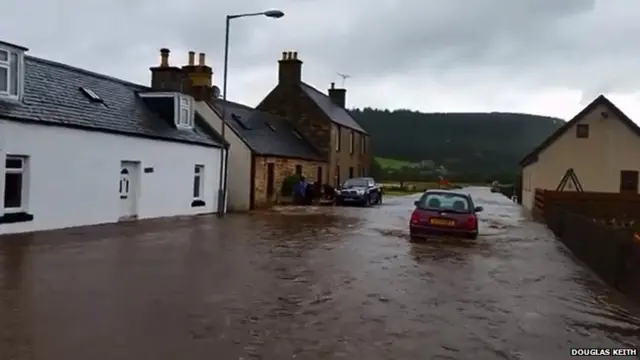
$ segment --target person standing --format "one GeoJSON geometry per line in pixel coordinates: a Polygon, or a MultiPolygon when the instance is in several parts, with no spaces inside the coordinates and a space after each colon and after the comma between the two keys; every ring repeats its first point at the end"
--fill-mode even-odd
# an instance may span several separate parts
{"type": "Polygon", "coordinates": [[[306,188],[307,184],[305,179],[304,176],[300,176],[300,177],[294,188],[294,203],[297,205],[302,205],[305,203],[306,193],[306,188]]]}

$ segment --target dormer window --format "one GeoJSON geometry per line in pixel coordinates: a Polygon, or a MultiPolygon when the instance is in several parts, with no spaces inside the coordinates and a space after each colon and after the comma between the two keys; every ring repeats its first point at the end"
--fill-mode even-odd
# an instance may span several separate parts
{"type": "MultiPolygon", "coordinates": [[[[148,105],[160,114],[167,121],[171,121],[177,128],[186,130],[193,129],[195,115],[194,100],[191,96],[173,92],[146,92],[144,93],[138,93],[138,96],[146,100],[148,105]]],[[[91,97],[91,95],[86,95],[91,97]]]]}
{"type": "Polygon", "coordinates": [[[176,118],[176,126],[183,128],[192,128],[194,119],[193,105],[191,97],[183,95],[179,95],[177,99],[178,103],[176,107],[177,111],[176,118]]]}
{"type": "Polygon", "coordinates": [[[19,100],[22,98],[24,73],[24,51],[25,49],[1,42],[0,43],[0,99],[19,100]]]}

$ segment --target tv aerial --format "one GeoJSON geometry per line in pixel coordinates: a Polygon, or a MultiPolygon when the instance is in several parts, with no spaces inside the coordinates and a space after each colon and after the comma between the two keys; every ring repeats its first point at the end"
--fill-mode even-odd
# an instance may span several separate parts
{"type": "Polygon", "coordinates": [[[351,76],[351,75],[341,73],[337,73],[337,74],[341,79],[342,77],[342,88],[344,88],[346,80],[352,77],[351,76]]]}

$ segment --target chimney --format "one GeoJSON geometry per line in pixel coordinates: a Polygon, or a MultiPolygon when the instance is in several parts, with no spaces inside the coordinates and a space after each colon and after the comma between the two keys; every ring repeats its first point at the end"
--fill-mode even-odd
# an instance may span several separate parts
{"type": "Polygon", "coordinates": [[[282,57],[279,61],[279,84],[299,84],[301,81],[302,61],[298,59],[298,52],[283,52],[282,57]]]}
{"type": "Polygon", "coordinates": [[[203,53],[199,53],[197,66],[195,63],[195,51],[189,51],[189,60],[188,65],[183,66],[182,70],[185,75],[187,80],[184,92],[194,97],[198,101],[207,101],[211,99],[213,92],[212,88],[213,78],[213,72],[212,68],[206,65],[206,55],[203,53]]]}
{"type": "Polygon", "coordinates": [[[181,69],[177,67],[170,66],[169,61],[170,50],[166,48],[162,48],[160,51],[160,62],[159,66],[150,68],[151,72],[151,88],[155,91],[175,91],[179,92],[183,90],[184,76],[181,69]]]}
{"type": "Polygon", "coordinates": [[[329,89],[328,90],[328,94],[333,103],[343,108],[345,108],[346,102],[346,89],[335,88],[335,83],[332,82],[329,89]]]}

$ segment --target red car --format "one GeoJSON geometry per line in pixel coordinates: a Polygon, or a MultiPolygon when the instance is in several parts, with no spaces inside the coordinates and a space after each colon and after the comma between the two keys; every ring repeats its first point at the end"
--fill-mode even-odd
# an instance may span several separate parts
{"type": "Polygon", "coordinates": [[[413,204],[416,206],[411,216],[410,223],[410,234],[412,238],[423,238],[431,236],[443,235],[456,236],[472,239],[476,239],[478,235],[478,219],[476,214],[484,209],[480,206],[475,206],[470,195],[461,192],[446,190],[427,190],[418,201],[413,204]]]}

